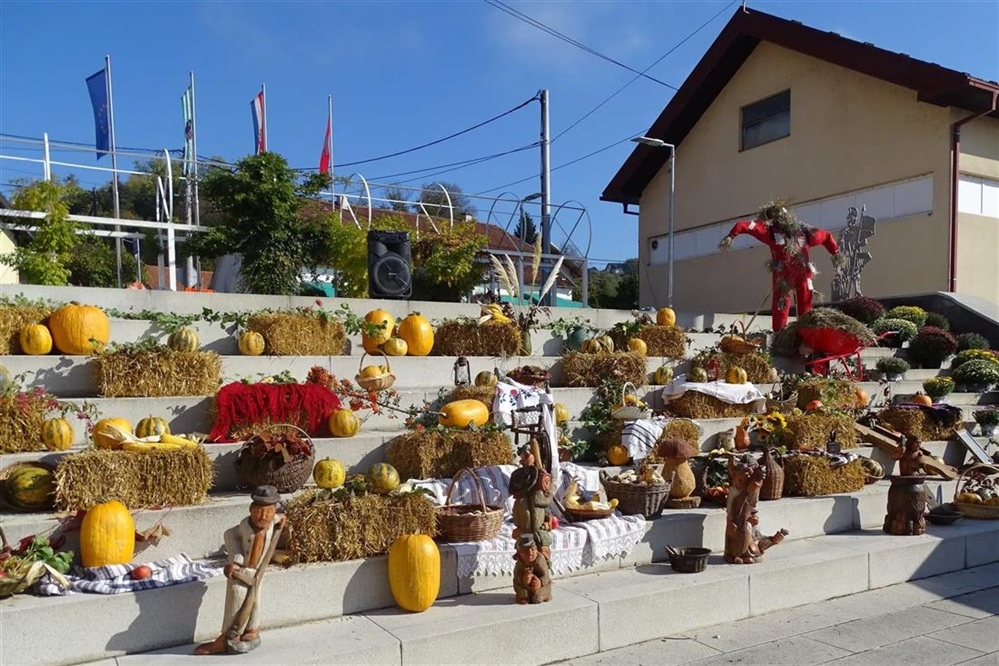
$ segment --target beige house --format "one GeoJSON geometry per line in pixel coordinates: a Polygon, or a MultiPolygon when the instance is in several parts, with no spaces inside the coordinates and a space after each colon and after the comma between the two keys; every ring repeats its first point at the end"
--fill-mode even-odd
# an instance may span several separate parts
{"type": "MultiPolygon", "coordinates": [[[[747,236],[738,237],[731,250],[722,256],[716,246],[736,220],[754,217],[771,198],[786,199],[800,220],[835,233],[845,226],[848,207],[863,207],[878,220],[876,235],[868,242],[873,259],[862,275],[864,295],[880,297],[953,290],[999,302],[999,84],[757,11],[738,10],[646,134],[675,146],[674,307],[690,311],[747,311],[758,307],[770,288],[767,249],[747,236]]],[[[669,148],[638,145],[605,189],[601,200],[621,203],[627,213],[638,215],[641,306],[665,306],[668,286],[669,148]]],[[[819,272],[814,288],[829,297],[832,271],[828,253],[820,247],[811,252],[819,272]]]]}

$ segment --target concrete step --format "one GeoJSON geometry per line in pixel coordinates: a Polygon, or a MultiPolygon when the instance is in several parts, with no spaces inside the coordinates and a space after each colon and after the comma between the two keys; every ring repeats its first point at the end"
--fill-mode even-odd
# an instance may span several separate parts
{"type": "MultiPolygon", "coordinates": [[[[509,579],[491,590],[458,597],[450,575],[442,578],[442,595],[430,610],[414,615],[394,608],[387,588],[384,558],[372,558],[353,570],[336,564],[300,566],[270,572],[261,614],[265,631],[261,649],[250,657],[256,663],[290,663],[307,662],[350,663],[358,643],[378,649],[377,663],[426,664],[544,664],[842,596],[976,567],[980,576],[997,577],[999,552],[995,547],[999,526],[991,521],[962,521],[950,527],[929,526],[928,533],[917,537],[893,537],[872,529],[786,542],[768,552],[765,559],[753,566],[726,565],[716,553],[702,574],[680,575],[661,563],[556,579],[551,603],[522,607],[513,603],[509,579]],[[295,634],[271,628],[320,623],[295,634]],[[332,594],[313,595],[303,604],[302,589],[332,590],[332,594]],[[352,609],[363,599],[383,608],[352,609]],[[357,613],[350,621],[333,618],[345,613],[357,613]],[[356,636],[348,644],[330,638],[356,636]]],[[[221,623],[223,580],[216,577],[204,583],[115,596],[79,595],[67,598],[17,597],[6,603],[1,660],[37,664],[78,663],[171,646],[184,646],[118,659],[118,664],[171,664],[190,652],[194,642],[214,638],[221,623]],[[46,640],[51,626],[73,626],[82,615],[98,620],[71,641],[46,640]]],[[[446,573],[454,562],[446,548],[441,563],[446,573]]]]}

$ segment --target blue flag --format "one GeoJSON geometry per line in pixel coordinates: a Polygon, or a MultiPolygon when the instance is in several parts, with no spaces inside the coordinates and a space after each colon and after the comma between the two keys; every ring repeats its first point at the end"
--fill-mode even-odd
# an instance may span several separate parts
{"type": "Polygon", "coordinates": [[[95,144],[98,160],[110,150],[110,124],[107,70],[106,68],[86,79],[93,108],[95,125],[95,144]]]}

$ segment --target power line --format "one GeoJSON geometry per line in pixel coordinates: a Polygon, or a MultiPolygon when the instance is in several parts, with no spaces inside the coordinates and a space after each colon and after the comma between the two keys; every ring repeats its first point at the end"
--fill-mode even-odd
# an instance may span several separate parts
{"type": "Polygon", "coordinates": [[[736,4],[740,0],[733,0],[721,10],[715,14],[647,67],[605,99],[575,121],[553,138],[552,142],[557,140],[589,117],[642,77],[647,72],[657,65],[710,24],[736,4]]]}
{"type": "Polygon", "coordinates": [[[451,167],[462,168],[502,157],[538,147],[541,142],[535,142],[517,148],[493,154],[430,167],[374,177],[372,182],[383,182],[389,179],[432,171],[436,171],[440,169],[457,170],[447,168],[451,167]]]}
{"type": "Polygon", "coordinates": [[[584,44],[517,10],[510,7],[499,0],[484,0],[487,4],[517,19],[541,30],[546,33],[597,57],[616,65],[666,87],[677,90],[674,86],[633,68],[584,44]]]}

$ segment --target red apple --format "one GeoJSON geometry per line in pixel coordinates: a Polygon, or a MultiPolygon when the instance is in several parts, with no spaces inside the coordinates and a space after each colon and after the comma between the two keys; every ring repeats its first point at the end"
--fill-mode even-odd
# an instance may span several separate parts
{"type": "Polygon", "coordinates": [[[134,569],[131,573],[131,578],[137,581],[141,580],[145,580],[151,577],[152,571],[150,567],[146,565],[140,565],[134,569]]]}
{"type": "Polygon", "coordinates": [[[559,524],[559,519],[555,516],[551,516],[550,518],[551,528],[549,529],[553,530],[557,529],[560,523],[559,524]]]}

